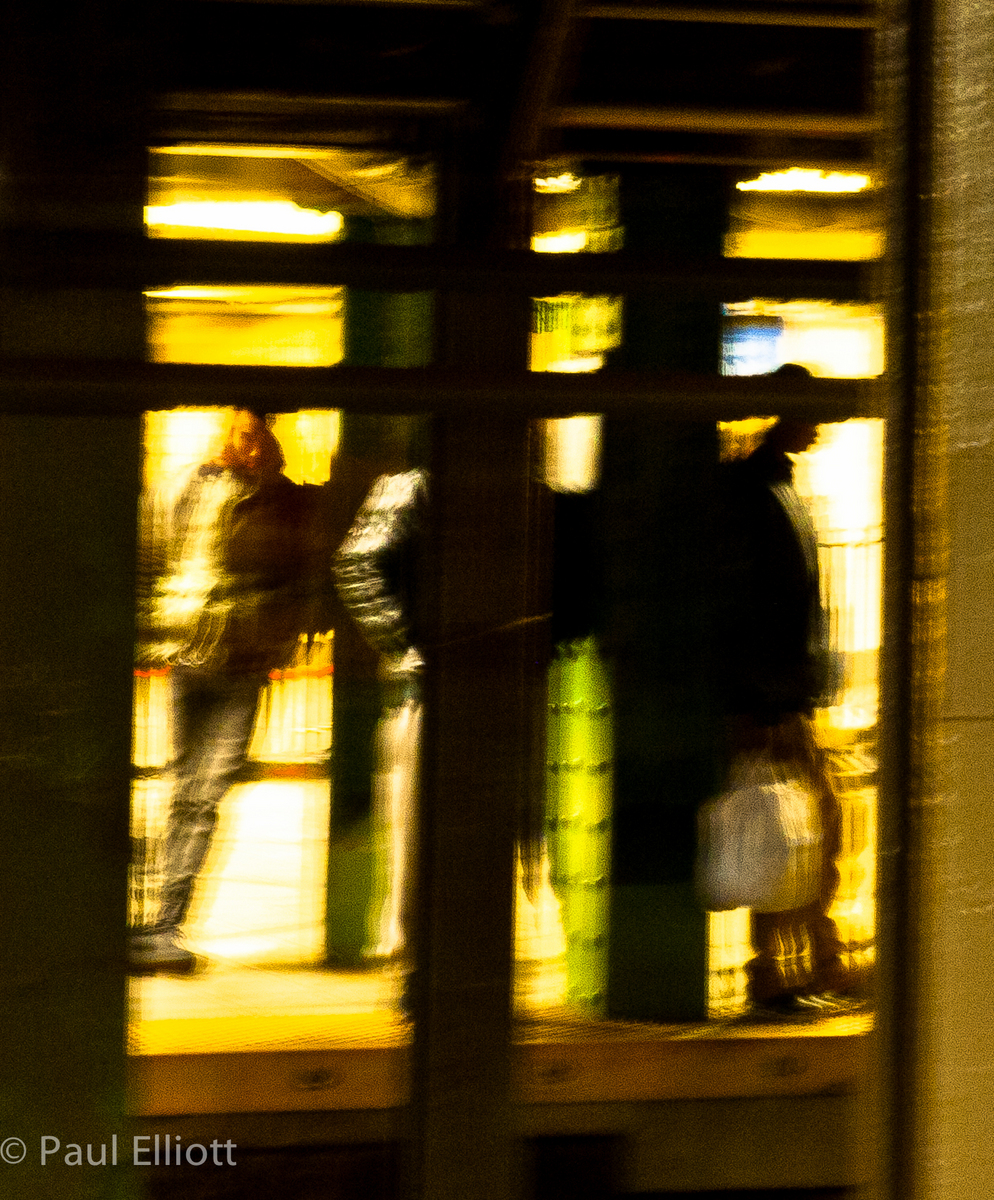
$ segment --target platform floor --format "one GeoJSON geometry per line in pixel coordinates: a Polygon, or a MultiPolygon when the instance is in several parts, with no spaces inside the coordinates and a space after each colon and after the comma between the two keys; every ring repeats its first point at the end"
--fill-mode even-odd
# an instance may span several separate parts
{"type": "MultiPolygon", "coordinates": [[[[224,804],[214,846],[186,932],[188,946],[204,959],[204,970],[185,978],[161,976],[131,980],[128,1040],[132,1112],[143,1117],[188,1114],[394,1109],[406,1103],[411,1026],[400,1010],[401,977],[397,969],[335,970],[321,968],[328,790],[321,782],[268,781],[237,786],[224,804]]],[[[862,1012],[802,1022],[756,1023],[743,1013],[744,924],[729,913],[712,930],[733,968],[724,973],[733,982],[723,1017],[695,1024],[667,1025],[590,1019],[566,1004],[565,945],[558,909],[547,875],[531,901],[518,889],[513,1070],[522,1103],[547,1104],[846,1092],[857,1086],[866,1069],[873,1016],[862,1012]]],[[[152,779],[139,790],[143,812],[161,817],[163,783],[152,779]]]]}
{"type": "MultiPolygon", "coordinates": [[[[131,1111],[138,1115],[397,1109],[407,1101],[411,1025],[396,1006],[399,979],[389,971],[351,972],[214,966],[203,974],[184,979],[158,978],[133,981],[133,994],[142,1011],[130,1028],[131,1111]]],[[[857,1012],[802,1022],[758,1022],[742,1016],[681,1025],[588,1019],[561,1004],[519,1004],[514,1031],[513,1071],[522,1104],[566,1104],[852,1092],[863,1082],[868,1068],[873,1021],[871,1013],[857,1012]]]]}

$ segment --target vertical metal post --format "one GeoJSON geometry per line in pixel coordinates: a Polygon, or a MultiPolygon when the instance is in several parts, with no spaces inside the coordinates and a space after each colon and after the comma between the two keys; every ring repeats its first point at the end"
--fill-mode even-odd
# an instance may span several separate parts
{"type": "Polygon", "coordinates": [[[864,1099],[864,1111],[880,1131],[875,1168],[875,1194],[892,1200],[920,1194],[915,1146],[915,1077],[921,1065],[915,980],[920,970],[920,941],[915,929],[922,918],[919,862],[920,832],[915,819],[924,788],[913,767],[914,745],[924,728],[915,714],[917,660],[914,631],[919,618],[913,581],[916,557],[915,486],[920,471],[916,441],[920,410],[929,399],[922,379],[929,357],[919,338],[928,284],[924,257],[927,211],[921,201],[930,174],[928,146],[931,91],[927,63],[927,42],[920,20],[926,7],[898,0],[885,8],[887,23],[877,48],[878,103],[885,131],[876,150],[889,194],[888,256],[882,276],[887,318],[889,398],[885,458],[885,529],[884,632],[881,661],[878,917],[878,1001],[880,1080],[874,1097],[864,1099]]]}
{"type": "Polygon", "coordinates": [[[888,1197],[965,1198],[985,1189],[991,1170],[991,1117],[986,1098],[989,1057],[989,1000],[994,959],[987,900],[992,887],[989,748],[994,727],[989,563],[994,530],[987,498],[994,483],[994,461],[990,452],[992,352],[990,295],[994,276],[990,79],[994,39],[988,13],[958,0],[897,0],[888,7],[881,46],[883,127],[892,133],[884,148],[893,203],[889,283],[892,333],[887,537],[890,557],[884,711],[886,784],[881,805],[881,1167],[878,1194],[888,1197]]]}
{"type": "MultiPolygon", "coordinates": [[[[132,1195],[125,1131],[125,940],[137,502],[140,476],[140,419],[81,416],[0,418],[0,546],[0,663],[0,954],[3,964],[0,1036],[0,1137],[4,1140],[3,1191],[13,1198],[132,1195]],[[105,1167],[73,1166],[72,1144],[85,1156],[105,1167]]],[[[116,6],[97,3],[52,21],[39,11],[11,10],[0,31],[4,246],[0,300],[0,351],[5,357],[104,361],[111,378],[117,361],[140,360],[144,353],[142,300],[139,290],[91,284],[68,271],[61,245],[97,232],[140,241],[145,178],[138,58],[116,6]]]]}
{"type": "MultiPolygon", "coordinates": [[[[411,987],[415,1020],[412,1092],[411,1195],[428,1200],[503,1200],[517,1194],[518,1178],[510,1086],[510,1055],[515,834],[532,779],[529,755],[534,715],[533,691],[544,679],[545,662],[536,663],[529,554],[528,422],[479,416],[438,419],[433,425],[431,490],[432,522],[421,619],[427,635],[421,811],[421,908],[416,937],[417,967],[411,987]]],[[[513,306],[499,309],[488,297],[452,297],[447,330],[484,354],[507,351],[523,359],[527,330],[513,306]]]]}
{"type": "MultiPolygon", "coordinates": [[[[715,660],[718,519],[714,507],[718,452],[716,423],[665,422],[641,415],[630,420],[613,417],[605,422],[601,500],[605,567],[604,642],[613,674],[615,746],[607,1010],[614,1017],[671,1021],[706,1019],[708,994],[708,920],[694,893],[693,870],[697,808],[720,785],[720,738],[715,660]]],[[[722,172],[712,167],[654,167],[628,168],[621,179],[621,213],[627,245],[646,253],[719,254],[728,211],[722,172]]],[[[625,342],[618,352],[630,368],[718,372],[722,313],[718,303],[650,294],[625,297],[625,342]]]]}

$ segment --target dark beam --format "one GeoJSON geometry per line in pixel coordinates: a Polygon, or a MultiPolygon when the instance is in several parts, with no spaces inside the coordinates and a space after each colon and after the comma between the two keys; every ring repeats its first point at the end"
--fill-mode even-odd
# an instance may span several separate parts
{"type": "Polygon", "coordinates": [[[332,114],[347,112],[353,120],[371,113],[392,114],[423,114],[439,117],[460,113],[468,107],[469,101],[460,98],[375,95],[307,95],[269,92],[221,92],[184,91],[161,94],[156,107],[163,112],[177,112],[190,116],[201,112],[213,114],[265,113],[270,116],[332,114]]]}
{"type": "Polygon", "coordinates": [[[509,176],[517,170],[532,164],[540,155],[549,108],[559,91],[563,58],[566,52],[573,25],[573,0],[545,0],[532,41],[531,51],[512,120],[502,165],[504,175],[509,176]]]}
{"type": "Polygon", "coordinates": [[[343,408],[353,412],[477,415],[500,412],[513,417],[551,417],[582,413],[626,414],[661,411],[674,419],[730,420],[759,415],[783,414],[823,422],[884,415],[882,380],[813,379],[783,391],[768,377],[726,377],[673,373],[564,375],[549,373],[474,371],[436,367],[409,369],[365,367],[313,368],[99,362],[22,359],[0,361],[0,411],[9,413],[118,415],[183,406],[259,406],[274,412],[313,408],[343,408]]]}
{"type": "Polygon", "coordinates": [[[880,130],[879,120],[871,114],[817,113],[731,109],[708,109],[696,107],[588,104],[575,104],[559,107],[550,117],[559,127],[655,130],[686,130],[704,133],[763,133],[778,136],[790,135],[834,139],[872,136],[880,130]]]}
{"type": "Polygon", "coordinates": [[[563,76],[563,61],[573,28],[573,0],[544,0],[532,38],[527,65],[524,71],[499,166],[500,182],[507,192],[507,234],[505,244],[517,248],[528,248],[533,230],[532,217],[532,183],[550,124],[548,117],[549,109],[558,98],[563,76]]]}
{"type": "Polygon", "coordinates": [[[463,249],[443,246],[407,246],[348,243],[315,244],[257,243],[149,238],[98,232],[36,232],[20,228],[0,237],[0,260],[3,281],[8,288],[40,285],[50,278],[53,263],[67,286],[159,287],[179,283],[230,285],[245,284],[343,285],[375,290],[407,292],[450,289],[463,292],[510,293],[541,296],[570,291],[597,293],[661,292],[731,302],[762,296],[790,299],[859,300],[874,295],[873,264],[809,260],[675,259],[621,252],[612,254],[545,254],[524,250],[463,249]]]}
{"type": "Polygon", "coordinates": [[[781,299],[867,299],[873,294],[871,271],[866,264],[819,261],[725,259],[677,261],[632,254],[541,254],[526,250],[508,251],[431,246],[395,246],[346,243],[322,246],[308,245],[185,242],[160,239],[149,241],[145,254],[146,269],[160,282],[171,279],[208,283],[327,283],[395,291],[440,290],[499,292],[541,296],[563,291],[602,293],[662,291],[731,302],[759,296],[774,296],[781,299]]]}
{"type": "Polygon", "coordinates": [[[634,20],[659,20],[676,22],[746,24],[827,28],[856,28],[871,29],[880,26],[881,18],[873,8],[861,11],[861,6],[852,6],[856,11],[832,12],[824,9],[799,5],[788,7],[765,9],[751,9],[739,5],[721,9],[690,5],[676,5],[654,6],[634,4],[611,3],[607,4],[586,4],[579,9],[577,17],[589,19],[634,20]]]}

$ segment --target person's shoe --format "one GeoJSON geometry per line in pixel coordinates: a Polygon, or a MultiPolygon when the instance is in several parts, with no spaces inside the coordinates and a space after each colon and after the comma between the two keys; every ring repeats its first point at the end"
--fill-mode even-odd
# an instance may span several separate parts
{"type": "Polygon", "coordinates": [[[841,963],[831,962],[818,968],[811,984],[806,990],[811,994],[823,995],[827,994],[839,998],[846,998],[855,1003],[865,1004],[871,1000],[873,993],[872,968],[862,965],[847,966],[841,963]]]}
{"type": "Polygon", "coordinates": [[[809,1023],[825,1015],[817,1004],[812,1003],[811,997],[795,989],[781,992],[760,998],[750,998],[748,1007],[739,1019],[749,1024],[809,1023]]]}
{"type": "Polygon", "coordinates": [[[179,929],[169,928],[130,935],[128,942],[128,957],[129,973],[137,975],[162,974],[188,975],[195,971],[197,966],[197,957],[179,943],[179,929]]]}
{"type": "Polygon", "coordinates": [[[800,1001],[811,1010],[822,1016],[835,1016],[854,1015],[866,1010],[869,1006],[866,1000],[857,996],[828,990],[823,990],[807,992],[799,997],[800,1001]]]}
{"type": "Polygon", "coordinates": [[[805,998],[796,992],[792,991],[777,994],[754,1002],[752,1006],[752,1011],[757,1017],[772,1020],[780,1020],[788,1018],[807,1017],[811,1016],[811,1007],[805,1003],[805,998]]]}
{"type": "Polygon", "coordinates": [[[856,1015],[866,1007],[857,1000],[831,992],[792,991],[778,994],[752,1003],[746,1017],[751,1022],[771,1023],[784,1022],[795,1024],[816,1021],[830,1017],[856,1015]]]}

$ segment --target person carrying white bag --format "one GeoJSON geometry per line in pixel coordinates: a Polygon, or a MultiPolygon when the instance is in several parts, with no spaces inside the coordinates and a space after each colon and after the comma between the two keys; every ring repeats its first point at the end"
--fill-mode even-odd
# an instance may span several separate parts
{"type": "MultiPolygon", "coordinates": [[[[781,419],[747,458],[722,466],[723,556],[727,573],[723,593],[720,674],[726,720],[729,769],[723,793],[702,809],[697,877],[702,903],[711,910],[750,906],[753,957],[747,965],[749,999],[758,1007],[787,1012],[803,1009],[827,994],[851,992],[856,983],[830,910],[840,880],[835,860],[840,849],[841,815],[824,754],[815,737],[812,715],[831,690],[832,661],[821,599],[816,540],[810,516],[793,486],[793,455],[809,449],[818,436],[815,424],[781,419]]],[[[791,363],[776,372],[786,384],[809,376],[804,368],[791,363]]]]}

